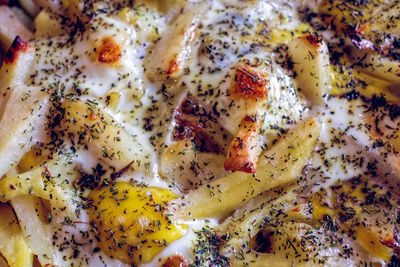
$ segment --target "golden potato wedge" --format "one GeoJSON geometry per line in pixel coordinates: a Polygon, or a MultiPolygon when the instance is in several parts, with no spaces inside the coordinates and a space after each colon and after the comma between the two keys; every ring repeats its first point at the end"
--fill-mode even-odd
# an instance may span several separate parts
{"type": "Polygon", "coordinates": [[[31,267],[33,262],[33,254],[26,241],[19,225],[18,220],[15,215],[10,205],[4,204],[0,204],[0,253],[7,261],[7,265],[10,267],[31,267]]]}
{"type": "Polygon", "coordinates": [[[180,76],[188,61],[192,52],[197,27],[204,12],[205,8],[205,4],[194,4],[186,7],[186,12],[178,14],[172,23],[172,25],[168,30],[154,46],[149,52],[145,60],[146,72],[148,77],[153,79],[159,75],[166,75],[172,77],[176,77],[180,76]]]}
{"type": "Polygon", "coordinates": [[[239,206],[244,204],[257,195],[267,190],[282,184],[294,181],[298,177],[309,159],[314,148],[319,135],[320,126],[314,119],[310,119],[289,132],[285,135],[270,149],[261,154],[258,164],[259,167],[254,175],[239,172],[235,172],[224,177],[213,181],[190,192],[181,199],[171,202],[170,212],[179,218],[189,219],[194,218],[204,218],[211,217],[224,218],[239,206]]]}
{"type": "Polygon", "coordinates": [[[229,170],[240,171],[248,173],[256,173],[256,167],[259,155],[261,152],[260,137],[261,119],[255,115],[250,116],[245,116],[240,124],[238,133],[237,134],[232,141],[228,149],[228,152],[225,161],[224,166],[225,170],[229,170]]]}
{"type": "Polygon", "coordinates": [[[54,18],[52,14],[45,10],[41,10],[39,14],[35,17],[34,23],[35,33],[35,37],[55,36],[59,35],[63,33],[63,31],[62,27],[55,18],[54,18]]]}
{"type": "Polygon", "coordinates": [[[3,160],[0,161],[0,179],[9,170],[16,166],[25,153],[29,151],[37,142],[44,142],[46,139],[45,129],[46,121],[46,115],[49,108],[49,97],[47,93],[42,91],[39,87],[34,87],[18,86],[9,92],[10,97],[4,108],[4,113],[0,121],[0,156],[3,160]]]}
{"type": "Polygon", "coordinates": [[[288,52],[294,64],[293,70],[294,70],[298,88],[303,92],[308,100],[314,105],[323,103],[323,98],[330,90],[330,71],[329,52],[326,44],[321,37],[315,34],[311,34],[299,37],[294,39],[288,43],[288,52]]]}

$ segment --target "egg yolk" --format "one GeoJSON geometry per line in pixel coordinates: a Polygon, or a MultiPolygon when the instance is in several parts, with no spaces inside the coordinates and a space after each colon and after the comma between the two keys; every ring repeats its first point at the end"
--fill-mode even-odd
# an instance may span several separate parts
{"type": "Polygon", "coordinates": [[[114,185],[94,190],[90,193],[89,198],[90,203],[89,214],[99,239],[99,246],[109,257],[118,259],[123,262],[136,265],[151,261],[155,255],[162,251],[167,245],[183,236],[186,229],[185,225],[179,225],[173,224],[163,212],[167,201],[174,199],[177,195],[166,189],[151,187],[142,187],[123,182],[114,185]]]}

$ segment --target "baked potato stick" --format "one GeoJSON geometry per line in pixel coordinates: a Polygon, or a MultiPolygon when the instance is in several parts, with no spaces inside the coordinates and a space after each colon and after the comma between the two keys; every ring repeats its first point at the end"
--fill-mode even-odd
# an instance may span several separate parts
{"type": "Polygon", "coordinates": [[[294,63],[294,70],[296,74],[296,79],[298,87],[303,91],[305,95],[312,104],[319,104],[323,103],[323,96],[329,92],[330,88],[330,67],[328,47],[321,37],[317,35],[309,34],[309,35],[296,38],[291,41],[288,45],[288,52],[294,63]]]}
{"type": "Polygon", "coordinates": [[[383,56],[371,51],[367,50],[358,50],[354,47],[351,51],[351,56],[350,60],[358,70],[366,73],[374,77],[380,78],[393,84],[400,84],[400,62],[394,60],[383,56]]]}
{"type": "Polygon", "coordinates": [[[0,178],[18,163],[25,153],[29,151],[34,144],[38,141],[44,141],[45,135],[45,131],[46,113],[49,107],[49,96],[37,87],[31,87],[22,86],[14,88],[7,103],[5,107],[5,111],[0,121],[0,158],[3,158],[0,162],[0,178]]]}
{"type": "Polygon", "coordinates": [[[180,219],[205,218],[209,217],[224,218],[238,207],[244,204],[259,194],[265,191],[285,183],[295,181],[300,174],[303,168],[309,159],[314,148],[319,135],[320,125],[312,119],[310,119],[289,132],[285,135],[269,150],[261,154],[258,164],[258,168],[255,174],[247,174],[240,172],[235,172],[200,187],[196,190],[190,192],[181,199],[172,202],[168,212],[173,214],[180,219]]]}
{"type": "Polygon", "coordinates": [[[34,196],[22,195],[21,196],[14,198],[11,203],[18,218],[22,230],[27,242],[35,255],[37,255],[41,266],[54,266],[54,263],[61,262],[61,260],[58,255],[59,253],[52,245],[52,230],[50,225],[42,223],[35,210],[36,208],[35,202],[38,200],[34,196]]]}
{"type": "Polygon", "coordinates": [[[176,77],[180,76],[192,52],[195,38],[196,30],[200,22],[200,20],[205,10],[206,5],[202,4],[194,4],[186,8],[188,9],[182,14],[178,14],[172,23],[172,25],[165,34],[154,46],[150,53],[145,60],[147,67],[147,74],[150,78],[154,78],[161,74],[176,77]]]}
{"type": "Polygon", "coordinates": [[[245,116],[240,124],[238,132],[230,144],[224,165],[225,170],[232,170],[244,172],[249,173],[255,173],[257,164],[258,158],[261,152],[260,140],[260,133],[261,123],[259,118],[255,115],[251,115],[249,116],[245,116]]]}
{"type": "Polygon", "coordinates": [[[71,207],[74,207],[73,201],[74,201],[73,193],[67,188],[68,184],[64,180],[75,181],[78,174],[74,169],[74,165],[59,163],[63,160],[55,159],[32,170],[18,175],[6,177],[0,181],[0,202],[5,202],[10,201],[17,197],[26,195],[39,197],[44,200],[48,200],[53,208],[58,208],[64,211],[64,213],[70,212],[74,212],[71,207]]]}
{"type": "Polygon", "coordinates": [[[19,0],[18,2],[23,8],[31,17],[35,17],[39,12],[40,10],[40,6],[36,4],[35,0],[19,0]]]}
{"type": "Polygon", "coordinates": [[[222,232],[227,233],[232,237],[225,245],[222,249],[226,254],[230,255],[240,249],[247,248],[251,238],[257,234],[266,217],[272,217],[274,211],[276,213],[281,210],[287,211],[287,204],[295,201],[296,195],[293,185],[284,191],[280,190],[271,190],[252,200],[238,210],[230,217],[223,222],[219,227],[222,232]]]}
{"type": "Polygon", "coordinates": [[[5,55],[3,64],[0,69],[0,95],[2,96],[0,99],[0,119],[3,113],[6,104],[14,87],[19,86],[25,85],[25,79],[27,78],[35,56],[35,49],[27,44],[24,40],[19,37],[15,38],[15,39],[5,55]]]}
{"type": "MultiPolygon", "coordinates": [[[[20,227],[11,206],[4,204],[0,204],[0,240],[7,242],[0,242],[0,254],[9,262],[4,266],[16,267],[32,267],[33,259],[33,255],[31,250],[26,242],[20,227]]],[[[0,261],[0,266],[3,266],[1,263],[0,261]]]]}

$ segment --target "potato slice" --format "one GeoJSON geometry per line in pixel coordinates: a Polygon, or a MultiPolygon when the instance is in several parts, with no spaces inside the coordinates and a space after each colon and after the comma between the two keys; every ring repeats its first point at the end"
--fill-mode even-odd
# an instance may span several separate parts
{"type": "Polygon", "coordinates": [[[258,169],[254,175],[237,172],[233,173],[202,186],[195,190],[190,192],[181,199],[176,201],[172,201],[169,211],[177,217],[185,219],[214,217],[221,218],[225,217],[238,207],[244,204],[257,195],[267,190],[282,184],[291,182],[297,179],[309,159],[314,148],[319,135],[320,126],[314,119],[310,119],[289,132],[280,139],[270,150],[266,151],[260,156],[258,169]]]}
{"type": "Polygon", "coordinates": [[[38,141],[44,141],[45,135],[46,113],[49,107],[49,96],[37,87],[32,87],[20,86],[13,89],[10,98],[5,107],[5,111],[0,121],[0,156],[2,159],[0,162],[0,178],[10,169],[16,166],[25,153],[29,151],[34,144],[38,141]]]}
{"type": "Polygon", "coordinates": [[[0,95],[2,96],[0,99],[0,119],[2,115],[6,104],[9,98],[11,90],[16,86],[20,86],[25,84],[25,80],[27,77],[33,62],[35,54],[35,49],[27,44],[26,42],[19,37],[16,37],[5,55],[4,62],[0,69],[0,95]]]}
{"type": "Polygon", "coordinates": [[[185,12],[179,13],[172,23],[172,25],[168,30],[154,46],[149,53],[145,60],[146,71],[148,76],[151,78],[155,78],[159,75],[167,75],[172,77],[176,77],[180,76],[187,62],[190,58],[192,51],[197,27],[204,12],[205,8],[205,4],[194,4],[186,7],[185,12]]]}
{"type": "Polygon", "coordinates": [[[394,84],[400,84],[400,62],[396,61],[375,53],[371,51],[351,49],[351,62],[354,64],[355,68],[372,76],[377,77],[384,80],[394,84]]]}
{"type": "Polygon", "coordinates": [[[41,266],[54,266],[54,263],[61,262],[61,258],[57,260],[59,252],[52,246],[52,230],[49,224],[43,224],[36,212],[36,204],[39,199],[33,196],[29,196],[25,195],[14,198],[11,202],[19,221],[25,237],[34,254],[37,255],[41,266]]]}
{"type": "Polygon", "coordinates": [[[0,204],[0,254],[7,260],[8,266],[13,267],[31,267],[33,262],[33,255],[31,250],[26,242],[17,219],[12,209],[9,205],[4,204],[0,204]]]}
{"type": "Polygon", "coordinates": [[[324,95],[326,95],[330,90],[330,71],[329,52],[326,44],[320,36],[309,34],[309,35],[296,38],[289,42],[288,49],[289,54],[294,64],[293,70],[295,71],[295,75],[298,88],[303,91],[305,95],[312,104],[322,104],[324,95]]]}
{"type": "Polygon", "coordinates": [[[48,11],[44,10],[42,10],[36,17],[34,21],[35,33],[35,37],[50,36],[55,36],[59,35],[63,33],[63,31],[62,27],[55,18],[51,17],[55,15],[51,15],[48,11]]]}
{"type": "Polygon", "coordinates": [[[225,170],[231,170],[240,171],[248,173],[255,173],[257,164],[258,158],[261,152],[260,137],[260,133],[261,123],[260,119],[255,115],[251,116],[245,116],[242,121],[239,127],[239,131],[230,144],[224,165],[225,170]]]}
{"type": "Polygon", "coordinates": [[[4,178],[0,182],[0,201],[3,202],[11,201],[17,197],[26,195],[39,197],[44,200],[50,201],[51,207],[61,209],[65,214],[69,212],[72,214],[75,210],[71,210],[74,206],[73,202],[74,200],[73,193],[68,190],[68,186],[64,181],[64,179],[73,182],[77,179],[78,175],[77,171],[74,170],[74,165],[66,163],[65,159],[58,158],[32,170],[21,174],[4,178]],[[61,179],[61,182],[57,184],[57,178],[61,179]]]}

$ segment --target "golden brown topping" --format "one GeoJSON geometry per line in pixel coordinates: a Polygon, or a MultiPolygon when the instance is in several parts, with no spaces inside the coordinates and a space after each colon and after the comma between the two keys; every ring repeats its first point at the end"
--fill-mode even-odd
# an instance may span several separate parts
{"type": "Polygon", "coordinates": [[[313,34],[309,34],[303,37],[306,38],[309,42],[309,43],[318,48],[322,42],[323,39],[321,38],[323,37],[318,34],[319,33],[315,33],[313,34]]]}
{"type": "Polygon", "coordinates": [[[172,255],[174,256],[169,256],[165,261],[162,266],[165,267],[186,267],[188,266],[188,262],[187,261],[183,256],[177,255],[172,255]]]}
{"type": "Polygon", "coordinates": [[[5,55],[4,61],[6,64],[10,64],[15,62],[21,52],[25,52],[30,46],[18,36],[14,39],[14,40],[11,46],[8,50],[5,55]]]}
{"type": "Polygon", "coordinates": [[[117,43],[110,37],[107,37],[103,38],[102,43],[99,49],[98,56],[98,61],[104,63],[113,63],[118,61],[121,57],[121,49],[117,43]]]}
{"type": "Polygon", "coordinates": [[[238,133],[231,143],[229,147],[227,156],[224,165],[225,170],[233,170],[240,171],[248,173],[255,173],[256,169],[256,164],[258,160],[259,136],[259,131],[261,124],[256,116],[245,116],[242,121],[238,133]]]}
{"type": "Polygon", "coordinates": [[[384,239],[380,238],[380,242],[384,245],[390,248],[394,248],[394,238],[392,237],[388,239],[384,239]]]}
{"type": "Polygon", "coordinates": [[[234,81],[235,81],[233,90],[232,95],[237,98],[247,99],[251,99],[255,100],[261,98],[266,98],[268,93],[268,87],[269,82],[265,75],[258,71],[252,69],[246,65],[240,65],[236,70],[234,81]]]}
{"type": "Polygon", "coordinates": [[[90,111],[89,118],[91,120],[96,120],[97,119],[97,115],[95,113],[91,112],[90,111]]]}
{"type": "Polygon", "coordinates": [[[174,59],[170,61],[170,63],[169,67],[167,71],[167,75],[168,73],[169,75],[174,73],[178,71],[179,69],[179,65],[180,63],[178,58],[176,57],[174,57],[174,59]]]}

